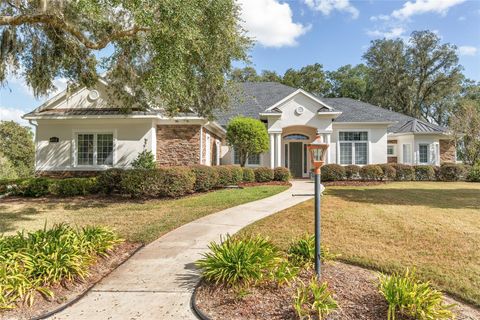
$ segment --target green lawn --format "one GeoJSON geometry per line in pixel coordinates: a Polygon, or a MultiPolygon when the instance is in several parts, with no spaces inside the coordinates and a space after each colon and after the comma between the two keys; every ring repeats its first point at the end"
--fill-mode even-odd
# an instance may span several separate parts
{"type": "Polygon", "coordinates": [[[0,233],[10,234],[23,229],[32,230],[43,228],[45,224],[50,225],[63,222],[80,226],[93,224],[111,227],[118,232],[120,236],[130,241],[150,242],[169,231],[198,218],[230,207],[267,197],[286,190],[287,186],[257,186],[241,189],[226,189],[187,197],[179,199],[139,201],[138,202],[114,199],[97,198],[33,199],[7,198],[0,200],[0,233]]]}
{"type": "MultiPolygon", "coordinates": [[[[396,182],[384,185],[365,187],[327,187],[326,195],[322,199],[322,240],[333,252],[341,254],[341,260],[375,269],[389,272],[407,267],[416,268],[418,276],[431,282],[441,289],[480,306],[480,184],[469,183],[409,182],[396,182]]],[[[246,228],[241,232],[258,233],[268,236],[281,247],[285,248],[292,239],[307,232],[313,232],[313,201],[308,201],[264,219],[246,228]]]]}

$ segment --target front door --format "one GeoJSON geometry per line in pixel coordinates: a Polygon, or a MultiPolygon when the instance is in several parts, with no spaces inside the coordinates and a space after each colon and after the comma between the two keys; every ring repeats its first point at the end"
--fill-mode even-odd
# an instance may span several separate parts
{"type": "Polygon", "coordinates": [[[290,149],[289,156],[289,164],[290,164],[289,168],[292,174],[295,178],[301,178],[303,173],[303,169],[302,167],[303,163],[302,159],[303,143],[301,142],[290,142],[289,145],[290,149]]]}

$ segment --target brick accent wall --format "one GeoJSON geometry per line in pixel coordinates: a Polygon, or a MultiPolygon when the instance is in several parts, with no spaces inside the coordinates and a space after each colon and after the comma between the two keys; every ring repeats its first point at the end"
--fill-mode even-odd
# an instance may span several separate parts
{"type": "Polygon", "coordinates": [[[387,163],[397,163],[397,156],[388,156],[387,159],[387,163]]]}
{"type": "Polygon", "coordinates": [[[157,128],[157,163],[162,166],[192,165],[200,163],[200,125],[159,125],[157,128]]]}
{"type": "Polygon", "coordinates": [[[396,140],[387,140],[387,143],[390,144],[397,144],[398,141],[396,140]]]}
{"type": "Polygon", "coordinates": [[[440,163],[454,163],[456,162],[456,158],[455,156],[456,152],[456,148],[454,140],[450,140],[443,139],[439,140],[440,152],[440,163]]]}

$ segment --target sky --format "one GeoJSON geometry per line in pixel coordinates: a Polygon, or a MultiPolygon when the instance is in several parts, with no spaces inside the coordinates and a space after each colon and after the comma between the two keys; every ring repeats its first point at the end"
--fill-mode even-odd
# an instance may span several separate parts
{"type": "MultiPolygon", "coordinates": [[[[361,63],[363,54],[372,40],[386,38],[401,38],[407,40],[413,30],[431,30],[439,36],[442,42],[456,45],[461,64],[464,68],[464,74],[471,79],[480,81],[480,0],[359,0],[237,0],[242,8],[241,16],[244,29],[256,42],[250,52],[251,65],[259,71],[267,69],[276,71],[282,75],[289,67],[297,69],[309,64],[321,63],[325,70],[333,70],[343,65],[361,63]]],[[[27,125],[20,117],[43,103],[48,97],[35,99],[31,91],[22,79],[10,78],[8,83],[4,88],[0,88],[0,120],[13,120],[27,125]]],[[[66,85],[66,79],[56,79],[57,90],[51,96],[64,89],[66,85]]]]}

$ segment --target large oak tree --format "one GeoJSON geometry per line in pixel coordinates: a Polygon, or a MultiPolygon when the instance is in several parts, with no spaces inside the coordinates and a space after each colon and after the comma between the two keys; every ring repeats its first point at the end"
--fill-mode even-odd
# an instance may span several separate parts
{"type": "Polygon", "coordinates": [[[155,107],[163,108],[170,114],[191,110],[203,115],[210,116],[213,108],[226,106],[225,74],[230,70],[232,60],[246,58],[246,50],[250,44],[239,24],[239,7],[234,0],[74,0],[5,0],[0,2],[0,84],[5,85],[10,76],[17,74],[24,78],[36,96],[46,95],[54,89],[53,79],[64,76],[72,84],[90,87],[96,84],[100,72],[105,72],[105,78],[110,82],[112,89],[111,96],[121,100],[120,107],[125,109],[155,107]]]}

